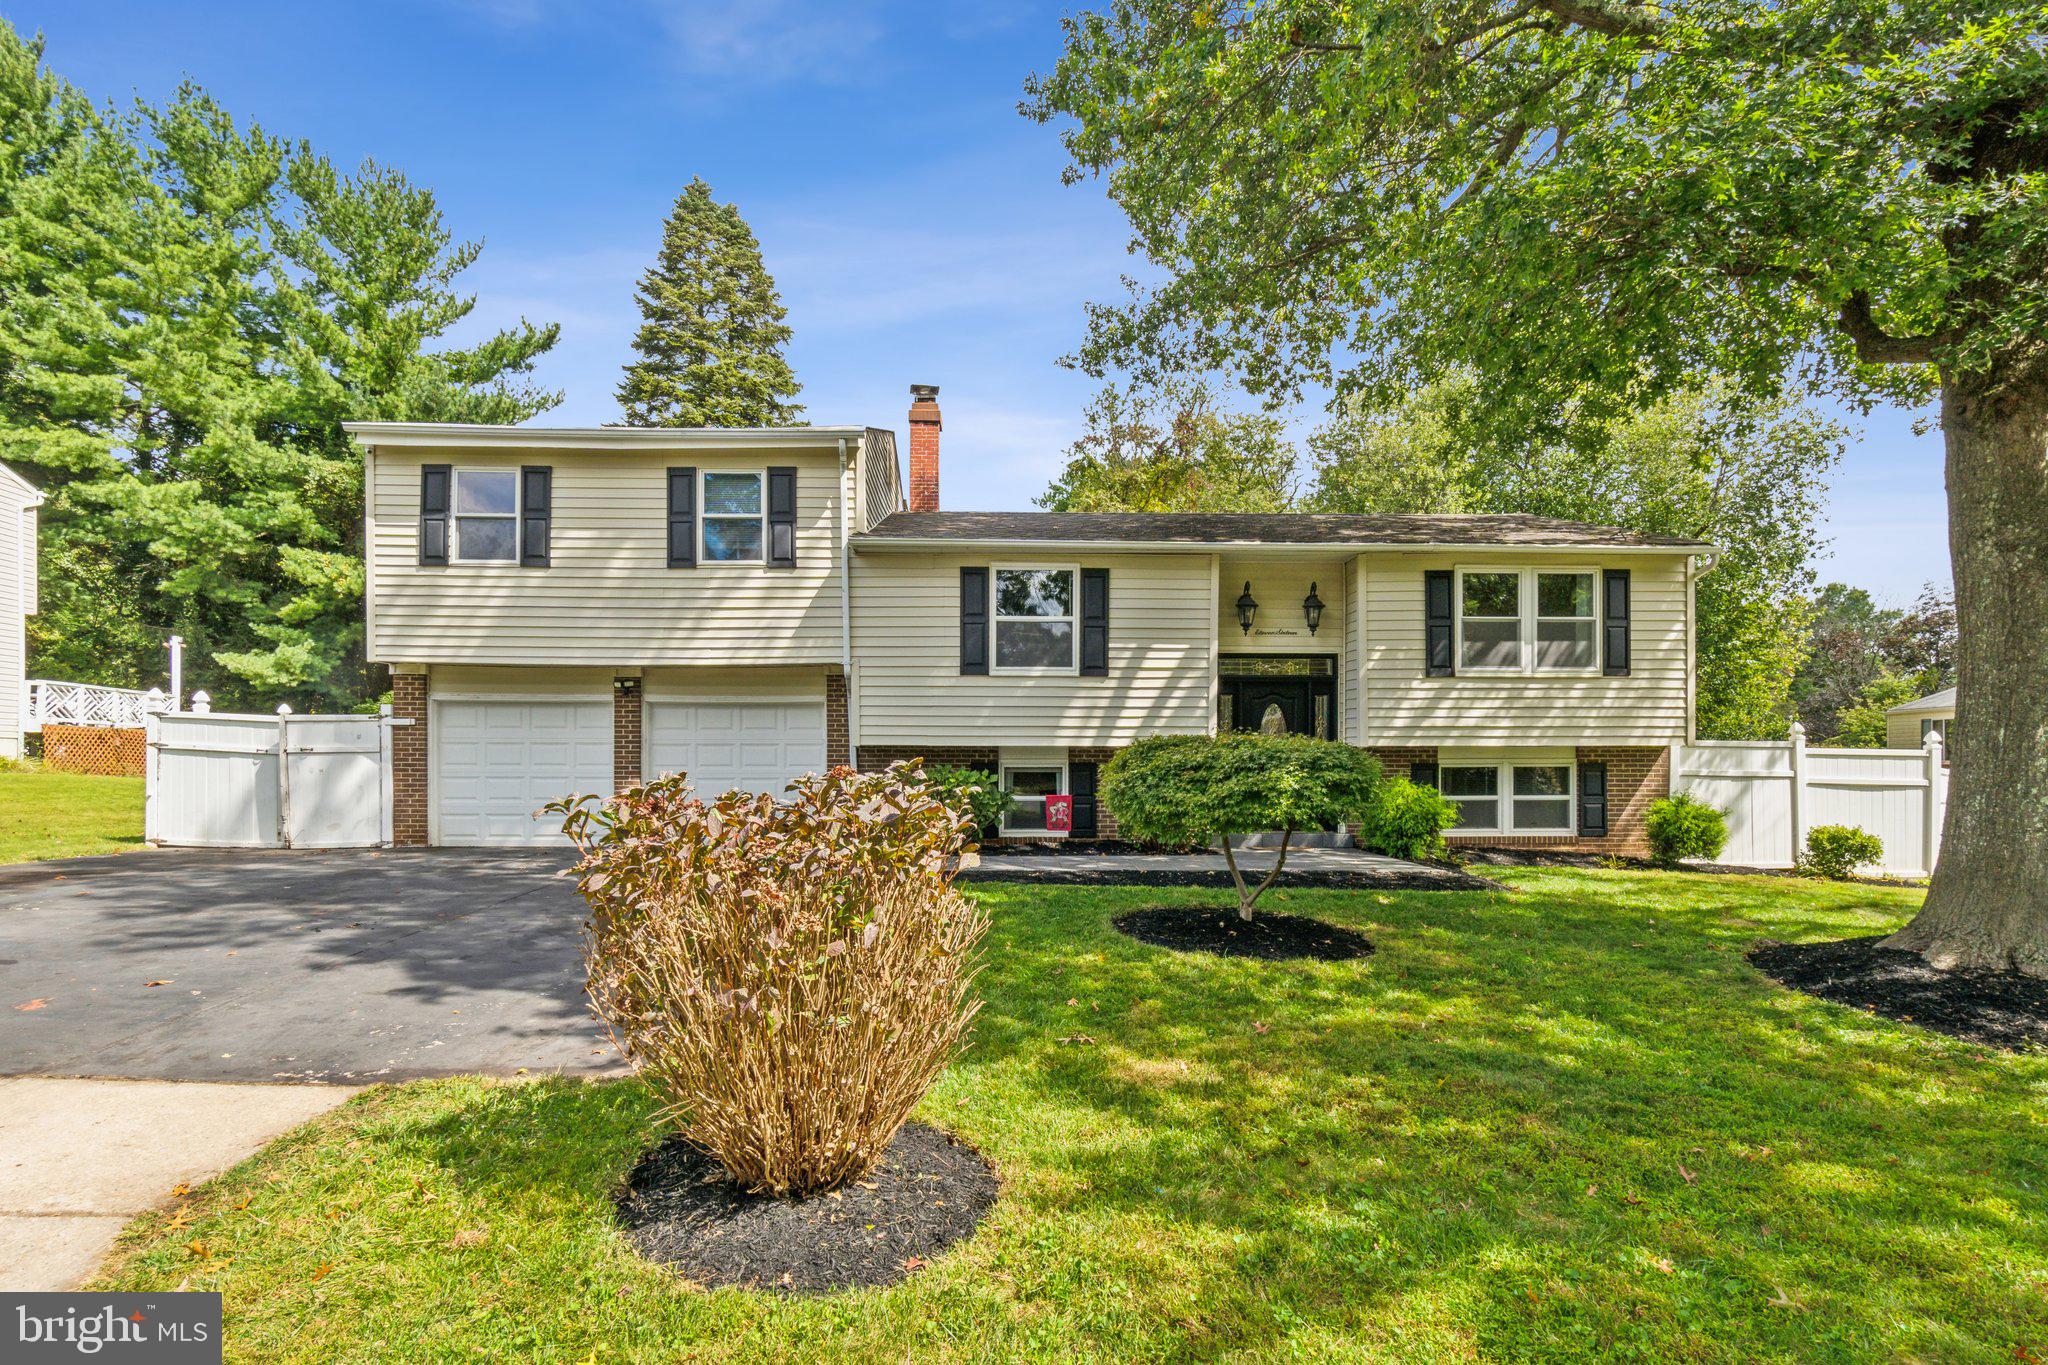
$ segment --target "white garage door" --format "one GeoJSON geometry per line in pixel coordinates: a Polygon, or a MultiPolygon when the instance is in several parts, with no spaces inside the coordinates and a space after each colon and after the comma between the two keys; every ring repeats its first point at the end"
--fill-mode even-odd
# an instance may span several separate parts
{"type": "Polygon", "coordinates": [[[438,811],[438,842],[447,845],[528,845],[561,843],[560,818],[535,814],[549,802],[571,794],[609,794],[612,786],[612,708],[610,702],[484,702],[448,701],[436,703],[429,735],[436,754],[434,785],[438,811]]]}
{"type": "Polygon", "coordinates": [[[764,703],[655,703],[649,706],[647,752],[649,776],[686,772],[699,795],[709,800],[734,789],[782,795],[784,787],[799,774],[822,771],[825,766],[825,713],[822,701],[764,703]]]}

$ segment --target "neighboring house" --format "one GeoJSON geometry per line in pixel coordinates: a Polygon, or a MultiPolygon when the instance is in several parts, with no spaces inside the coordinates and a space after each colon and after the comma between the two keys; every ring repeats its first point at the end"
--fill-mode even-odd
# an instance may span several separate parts
{"type": "Polygon", "coordinates": [[[1951,687],[1887,710],[1887,747],[1895,749],[1912,749],[1921,747],[1929,733],[1940,733],[1945,749],[1951,740],[1949,730],[1955,714],[1955,689],[1951,687]]]}
{"type": "Polygon", "coordinates": [[[1073,838],[1113,836],[1113,820],[1094,800],[1098,766],[1140,736],[1263,727],[1341,739],[1376,752],[1390,772],[1437,784],[1464,809],[1459,840],[1638,852],[1648,802],[1668,791],[1671,747],[1691,738],[1694,582],[1713,554],[1705,543],[1523,516],[1122,515],[940,512],[937,390],[919,387],[910,414],[909,491],[902,493],[893,435],[863,426],[766,430],[548,429],[352,423],[367,460],[369,657],[393,666],[396,712],[396,834],[401,843],[532,843],[559,837],[535,809],[563,793],[607,791],[681,768],[705,790],[776,790],[797,773],[847,761],[869,769],[909,755],[994,769],[1018,798],[1006,833],[1046,838],[1044,795],[1073,796],[1073,838]]]}
{"type": "Polygon", "coordinates": [[[0,758],[18,758],[21,754],[26,691],[25,682],[26,650],[25,617],[37,610],[37,508],[44,502],[40,490],[5,465],[0,463],[0,758]]]}

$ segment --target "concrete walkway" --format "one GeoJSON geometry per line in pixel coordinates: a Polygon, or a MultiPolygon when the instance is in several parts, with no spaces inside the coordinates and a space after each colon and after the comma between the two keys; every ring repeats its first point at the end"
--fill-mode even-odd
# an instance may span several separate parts
{"type": "Polygon", "coordinates": [[[91,1276],[131,1217],[165,1204],[179,1185],[195,1185],[245,1159],[272,1138],[346,1100],[354,1089],[330,1086],[180,1083],[149,1081],[20,1078],[0,1080],[0,1292],[71,1290],[91,1276]]]}

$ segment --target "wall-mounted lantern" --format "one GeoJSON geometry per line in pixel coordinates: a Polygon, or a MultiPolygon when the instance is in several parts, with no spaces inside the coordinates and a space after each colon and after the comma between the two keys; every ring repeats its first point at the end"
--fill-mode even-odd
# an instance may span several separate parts
{"type": "Polygon", "coordinates": [[[1302,603],[1306,625],[1312,637],[1317,633],[1325,605],[1318,595],[1316,582],[1312,582],[1309,593],[1302,603]]]}
{"type": "Polygon", "coordinates": [[[1252,595],[1249,581],[1246,581],[1243,592],[1235,603],[1238,621],[1244,633],[1248,635],[1253,626],[1258,608],[1258,604],[1252,595]]]}

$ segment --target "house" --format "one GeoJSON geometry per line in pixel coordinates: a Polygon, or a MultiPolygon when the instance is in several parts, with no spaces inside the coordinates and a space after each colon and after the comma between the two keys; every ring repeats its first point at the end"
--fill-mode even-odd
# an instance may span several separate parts
{"type": "Polygon", "coordinates": [[[1939,734],[1945,747],[1950,743],[1950,726],[1955,715],[1956,689],[1952,687],[1888,709],[1886,713],[1887,747],[1894,749],[1913,749],[1921,747],[1929,733],[1939,734]]]}
{"type": "Polygon", "coordinates": [[[558,838],[536,809],[566,792],[603,792],[683,769],[705,790],[776,789],[797,773],[843,762],[870,769],[909,755],[996,770],[1017,799],[1004,833],[1021,837],[1113,837],[1113,819],[1094,799],[1099,766],[1143,735],[1265,727],[1341,739],[1374,751],[1390,771],[1436,784],[1463,808],[1460,840],[1638,852],[1648,802],[1668,791],[1671,747],[1690,738],[1694,686],[1693,587],[1713,548],[1700,542],[1523,516],[1113,515],[941,511],[937,389],[913,388],[906,490],[892,432],[857,426],[751,430],[555,429],[351,422],[366,459],[369,658],[392,666],[396,713],[412,722],[394,735],[396,837],[400,843],[523,844],[558,838]],[[1072,829],[1048,829],[1045,795],[1072,796],[1072,829]]]}
{"type": "Polygon", "coordinates": [[[0,759],[21,757],[26,693],[26,617],[37,610],[37,509],[44,501],[39,489],[4,464],[0,464],[0,759]]]}

